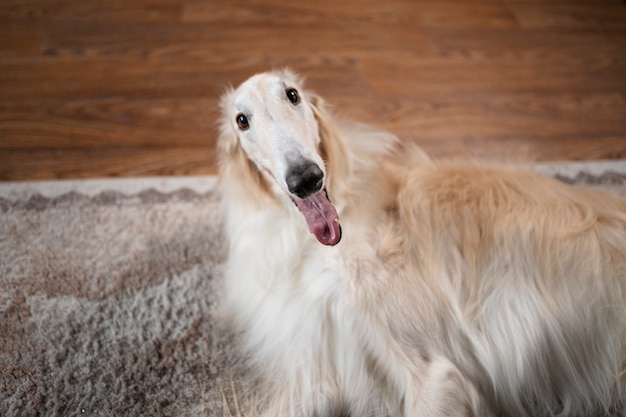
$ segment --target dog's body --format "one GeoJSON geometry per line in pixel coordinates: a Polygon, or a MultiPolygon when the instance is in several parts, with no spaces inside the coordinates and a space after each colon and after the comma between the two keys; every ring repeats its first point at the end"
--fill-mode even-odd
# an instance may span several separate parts
{"type": "Polygon", "coordinates": [[[342,124],[332,120],[318,97],[302,91],[298,78],[285,71],[257,75],[224,96],[222,133],[218,150],[226,234],[230,247],[225,282],[225,304],[244,334],[248,349],[273,387],[265,415],[330,416],[342,413],[357,416],[563,415],[567,416],[624,415],[626,344],[626,201],[606,193],[571,187],[517,168],[487,167],[471,163],[433,162],[418,149],[402,145],[394,136],[354,124],[342,124]]]}

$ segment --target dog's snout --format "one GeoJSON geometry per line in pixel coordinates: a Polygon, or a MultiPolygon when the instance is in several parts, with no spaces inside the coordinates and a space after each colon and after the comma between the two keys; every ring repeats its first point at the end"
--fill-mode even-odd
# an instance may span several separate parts
{"type": "Polygon", "coordinates": [[[310,160],[304,163],[296,165],[289,170],[286,177],[286,181],[289,191],[300,198],[305,198],[321,189],[323,184],[323,173],[318,165],[310,160]]]}

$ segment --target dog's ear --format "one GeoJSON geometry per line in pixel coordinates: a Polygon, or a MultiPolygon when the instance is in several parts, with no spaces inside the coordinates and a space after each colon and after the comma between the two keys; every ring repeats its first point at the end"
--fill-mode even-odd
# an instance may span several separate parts
{"type": "Polygon", "coordinates": [[[347,178],[350,170],[349,161],[343,144],[339,136],[338,128],[328,110],[324,101],[320,96],[311,93],[307,93],[307,97],[317,122],[320,139],[319,151],[324,161],[326,167],[328,192],[332,195],[334,190],[339,194],[343,191],[336,189],[339,185],[338,178],[347,178]]]}
{"type": "Polygon", "coordinates": [[[217,142],[217,148],[218,164],[220,161],[221,157],[225,157],[233,153],[236,149],[238,141],[237,135],[233,130],[233,126],[232,121],[228,120],[233,101],[234,91],[233,87],[229,85],[219,99],[219,108],[221,116],[218,123],[219,134],[217,142]]]}

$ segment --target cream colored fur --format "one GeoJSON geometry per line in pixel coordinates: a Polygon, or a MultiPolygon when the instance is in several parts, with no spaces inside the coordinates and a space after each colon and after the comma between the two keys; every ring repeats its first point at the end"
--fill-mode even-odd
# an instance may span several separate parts
{"type": "Polygon", "coordinates": [[[287,70],[259,74],[223,96],[223,117],[218,152],[226,236],[229,241],[229,258],[226,271],[225,306],[244,334],[249,352],[263,373],[263,385],[272,389],[260,413],[270,416],[511,416],[563,416],[624,415],[626,332],[626,201],[607,193],[572,187],[518,168],[463,162],[432,161],[417,148],[400,143],[394,136],[361,125],[341,122],[331,116],[319,97],[302,89],[301,79],[287,70]],[[336,246],[322,246],[310,232],[284,183],[285,168],[294,154],[305,154],[322,165],[326,190],[339,215],[344,237],[336,246]],[[280,97],[287,86],[297,89],[302,101],[295,105],[280,97]],[[241,132],[234,120],[241,111],[249,117],[250,129],[241,132]]]}

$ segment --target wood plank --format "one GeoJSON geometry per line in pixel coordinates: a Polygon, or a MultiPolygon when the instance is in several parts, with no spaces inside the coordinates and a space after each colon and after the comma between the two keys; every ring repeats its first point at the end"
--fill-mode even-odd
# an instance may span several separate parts
{"type": "Polygon", "coordinates": [[[204,98],[166,99],[135,99],[111,98],[73,101],[49,102],[33,102],[17,104],[0,103],[0,138],[20,138],[19,142],[10,140],[0,140],[0,149],[36,149],[40,148],[55,149],[119,147],[137,147],[141,146],[156,147],[174,147],[205,146],[215,138],[216,124],[218,112],[216,100],[204,98]]]}
{"type": "Polygon", "coordinates": [[[72,149],[3,150],[0,154],[0,177],[4,180],[31,180],[130,176],[175,175],[215,175],[214,152],[212,146],[205,147],[169,148],[152,148],[146,147],[134,148],[72,149]]]}
{"type": "Polygon", "coordinates": [[[517,62],[489,62],[460,60],[434,61],[406,60],[399,62],[368,61],[363,63],[365,73],[370,80],[372,89],[379,94],[391,94],[409,96],[419,100],[425,97],[434,97],[444,95],[451,97],[467,95],[484,94],[536,93],[575,92],[616,91],[626,88],[626,62],[607,59],[594,62],[582,62],[576,67],[554,65],[550,62],[521,61],[517,62]]]}
{"type": "Polygon", "coordinates": [[[41,23],[35,23],[26,25],[22,22],[0,18],[0,58],[20,56],[32,56],[40,53],[43,41],[43,27],[41,23]]]}
{"type": "Polygon", "coordinates": [[[444,58],[463,59],[470,61],[518,61],[565,65],[573,67],[590,62],[612,60],[626,62],[626,31],[619,30],[595,31],[540,29],[531,30],[521,29],[454,30],[442,29],[430,29],[423,32],[432,45],[433,53],[444,58]]]}
{"type": "Polygon", "coordinates": [[[143,22],[176,22],[180,20],[182,7],[180,0],[83,0],[79,2],[71,0],[3,0],[0,4],[0,18],[9,19],[25,23],[38,21],[43,22],[143,22]]]}
{"type": "Polygon", "coordinates": [[[347,25],[343,22],[305,25],[296,20],[286,23],[276,23],[271,25],[247,24],[245,30],[229,22],[205,24],[144,24],[126,24],[62,23],[49,25],[43,48],[43,54],[70,57],[133,57],[167,59],[178,59],[244,56],[258,60],[267,57],[280,58],[286,60],[319,56],[339,57],[380,56],[420,56],[430,53],[430,47],[417,27],[401,27],[388,31],[379,31],[375,37],[371,36],[372,26],[361,22],[347,25]]]}
{"type": "Polygon", "coordinates": [[[114,96],[151,97],[166,95],[173,96],[199,96],[219,93],[214,79],[209,78],[204,68],[179,62],[162,62],[138,59],[120,60],[105,60],[91,59],[79,60],[62,58],[8,59],[0,63],[0,88],[6,97],[13,99],[30,99],[34,97],[39,99],[62,98],[82,99],[101,98],[114,96]]]}
{"type": "Polygon", "coordinates": [[[444,26],[448,28],[462,29],[472,28],[476,29],[495,28],[511,28],[518,27],[518,23],[515,17],[507,7],[500,3],[484,3],[469,1],[446,1],[414,3],[412,9],[405,12],[405,18],[410,22],[414,22],[420,27],[424,29],[444,26]]]}
{"type": "Polygon", "coordinates": [[[480,1],[446,0],[426,1],[405,0],[385,1],[370,0],[361,1],[357,4],[349,1],[339,2],[332,0],[318,0],[314,2],[293,2],[281,0],[258,1],[236,0],[229,3],[231,7],[223,7],[223,3],[193,0],[184,3],[182,15],[182,22],[230,22],[275,24],[287,21],[296,22],[300,25],[339,23],[346,25],[361,24],[375,25],[412,26],[425,27],[443,25],[455,28],[516,27],[518,24],[510,10],[498,0],[480,1]]]}
{"type": "Polygon", "coordinates": [[[403,138],[414,140],[437,140],[444,141],[477,137],[496,140],[504,138],[542,140],[576,138],[591,140],[626,135],[626,100],[617,93],[577,93],[497,95],[483,95],[452,98],[445,96],[421,100],[391,95],[381,97],[336,99],[329,102],[333,107],[355,119],[372,123],[393,131],[403,138]]]}
{"type": "Polygon", "coordinates": [[[173,98],[201,98],[210,97],[217,98],[228,84],[237,85],[254,73],[288,65],[305,74],[315,74],[315,84],[331,85],[335,94],[366,94],[368,88],[358,62],[352,59],[342,58],[337,59],[318,57],[289,60],[278,58],[259,59],[255,57],[210,55],[199,61],[185,60],[129,58],[125,59],[77,59],[60,57],[0,60],[0,90],[9,101],[50,100],[85,100],[118,97],[148,99],[164,97],[173,98]]]}
{"type": "Polygon", "coordinates": [[[524,28],[558,28],[597,29],[626,29],[626,5],[622,3],[602,1],[573,2],[567,1],[541,2],[526,2],[508,1],[509,6],[524,28]]]}
{"type": "MultiPolygon", "coordinates": [[[[559,3],[561,4],[566,2],[563,0],[501,0],[507,4],[538,4],[542,3],[549,4],[559,3]]],[[[609,5],[622,4],[624,0],[592,0],[596,3],[603,5],[609,5]]],[[[568,0],[567,3],[572,4],[588,4],[590,0],[568,0]]]]}

